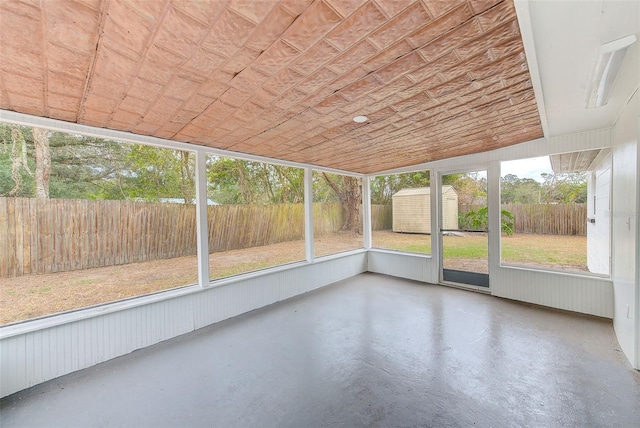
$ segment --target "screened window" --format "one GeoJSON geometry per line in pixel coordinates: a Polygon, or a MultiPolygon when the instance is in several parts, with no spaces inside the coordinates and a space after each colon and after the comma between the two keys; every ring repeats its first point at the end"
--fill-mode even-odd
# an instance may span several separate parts
{"type": "Polygon", "coordinates": [[[342,252],[355,249],[363,248],[362,225],[362,182],[360,178],[324,172],[313,171],[314,248],[314,252],[316,257],[342,252]]]}
{"type": "Polygon", "coordinates": [[[397,174],[374,177],[371,182],[372,247],[378,248],[425,254],[431,254],[431,235],[430,175],[429,171],[418,171],[409,173],[397,174]]]}
{"type": "Polygon", "coordinates": [[[305,260],[304,201],[304,169],[217,156],[207,156],[207,191],[210,264],[210,279],[221,278],[293,262],[305,260]]]}
{"type": "Polygon", "coordinates": [[[502,262],[506,264],[565,271],[588,272],[605,275],[609,275],[610,235],[610,199],[611,159],[607,149],[559,154],[505,162],[501,162],[502,254],[502,262]]]}
{"type": "Polygon", "coordinates": [[[0,227],[0,322],[4,324],[99,304],[196,283],[197,277],[194,166],[194,153],[5,124],[0,124],[0,227]]]}

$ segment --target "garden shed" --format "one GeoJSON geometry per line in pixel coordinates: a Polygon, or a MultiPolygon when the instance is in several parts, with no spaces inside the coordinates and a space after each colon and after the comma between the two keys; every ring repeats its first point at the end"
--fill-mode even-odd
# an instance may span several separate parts
{"type": "MultiPolygon", "coordinates": [[[[392,196],[392,201],[393,223],[392,228],[393,232],[410,233],[418,233],[431,234],[431,220],[430,187],[423,187],[421,188],[409,188],[400,190],[392,196]]],[[[449,185],[444,185],[442,194],[443,212],[443,228],[448,229],[454,229],[458,227],[458,197],[457,193],[453,187],[449,185]]]]}

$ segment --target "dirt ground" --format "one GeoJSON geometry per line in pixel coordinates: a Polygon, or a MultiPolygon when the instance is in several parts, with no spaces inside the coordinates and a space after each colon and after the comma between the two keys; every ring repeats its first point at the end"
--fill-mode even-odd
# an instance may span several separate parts
{"type": "MultiPolygon", "coordinates": [[[[0,278],[0,325],[118,300],[173,288],[197,283],[197,260],[195,256],[184,257],[42,275],[32,275],[14,278],[0,278]]],[[[305,256],[305,241],[294,241],[260,247],[210,254],[211,279],[220,278],[273,266],[304,260],[305,256]]],[[[539,246],[546,252],[545,247],[557,249],[559,253],[575,252],[586,254],[586,237],[552,237],[539,235],[505,237],[503,244],[514,248],[539,246]]],[[[316,257],[362,247],[362,236],[347,231],[315,238],[314,244],[316,257]]],[[[423,251],[430,251],[430,237],[426,235],[399,234],[388,231],[376,231],[374,235],[374,247],[399,249],[417,245],[422,247],[427,246],[423,251]]],[[[446,268],[484,272],[488,272],[486,259],[458,257],[444,260],[446,268]]],[[[572,270],[587,270],[583,262],[572,263],[566,260],[559,260],[554,267],[572,270]]],[[[515,257],[529,266],[535,266],[536,262],[516,253],[515,257]]],[[[461,246],[474,239],[454,238],[448,241],[461,246]]],[[[548,264],[539,264],[548,268],[548,264]]]]}
{"type": "MultiPolygon", "coordinates": [[[[0,324],[5,324],[46,315],[123,299],[168,289],[197,283],[197,256],[179,257],[145,262],[41,275],[31,275],[14,278],[0,278],[0,324]]],[[[293,241],[264,246],[210,254],[210,269],[211,279],[221,278],[305,259],[305,241],[293,241]]],[[[362,236],[345,231],[316,238],[314,243],[316,256],[346,251],[362,247],[362,236]]]]}

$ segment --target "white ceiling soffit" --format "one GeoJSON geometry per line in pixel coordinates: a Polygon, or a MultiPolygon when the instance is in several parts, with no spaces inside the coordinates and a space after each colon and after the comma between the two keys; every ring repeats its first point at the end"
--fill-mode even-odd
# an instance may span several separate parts
{"type": "Polygon", "coordinates": [[[586,109],[587,90],[599,51],[602,44],[633,34],[640,36],[640,1],[623,1],[601,0],[569,1],[525,0],[516,2],[528,59],[536,57],[541,93],[535,92],[542,110],[541,117],[546,117],[546,137],[564,135],[592,129],[605,128],[613,125],[623,107],[638,88],[640,81],[640,43],[636,42],[628,51],[608,104],[596,109],[586,109]],[[532,34],[535,56],[529,53],[530,48],[524,35],[528,31],[532,34]],[[523,4],[528,6],[528,18],[521,11],[523,4]]]}
{"type": "Polygon", "coordinates": [[[589,170],[600,153],[600,148],[595,150],[590,150],[558,154],[549,156],[552,170],[556,173],[567,173],[580,172],[589,170]]]}

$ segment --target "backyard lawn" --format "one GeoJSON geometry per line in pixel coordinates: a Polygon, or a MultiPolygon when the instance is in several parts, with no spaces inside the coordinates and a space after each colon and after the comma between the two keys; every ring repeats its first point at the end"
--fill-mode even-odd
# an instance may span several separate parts
{"type": "MultiPolygon", "coordinates": [[[[586,236],[574,236],[523,234],[502,237],[502,262],[506,264],[522,265],[581,271],[588,271],[587,266],[586,248],[587,242],[586,236]]],[[[468,234],[464,236],[443,236],[444,259],[486,259],[488,254],[487,249],[487,236],[483,234],[468,234]]],[[[373,236],[373,247],[427,254],[431,254],[431,240],[430,235],[399,234],[388,231],[374,231],[373,236]]]]}
{"type": "MultiPolygon", "coordinates": [[[[0,324],[4,324],[122,299],[197,283],[197,261],[195,256],[177,258],[41,275],[31,275],[14,278],[0,278],[0,324]]],[[[503,237],[502,242],[504,263],[579,271],[586,271],[586,237],[570,236],[533,235],[528,234],[503,237]]],[[[210,266],[213,278],[219,278],[304,259],[304,241],[294,241],[259,247],[210,254],[210,266]]],[[[486,236],[444,236],[445,266],[449,268],[484,270],[487,256],[486,236]]],[[[373,247],[424,253],[430,253],[430,236],[394,233],[390,231],[375,231],[373,237],[373,247]]],[[[315,242],[316,254],[328,254],[358,248],[361,237],[347,233],[335,233],[316,238],[315,242]]]]}

